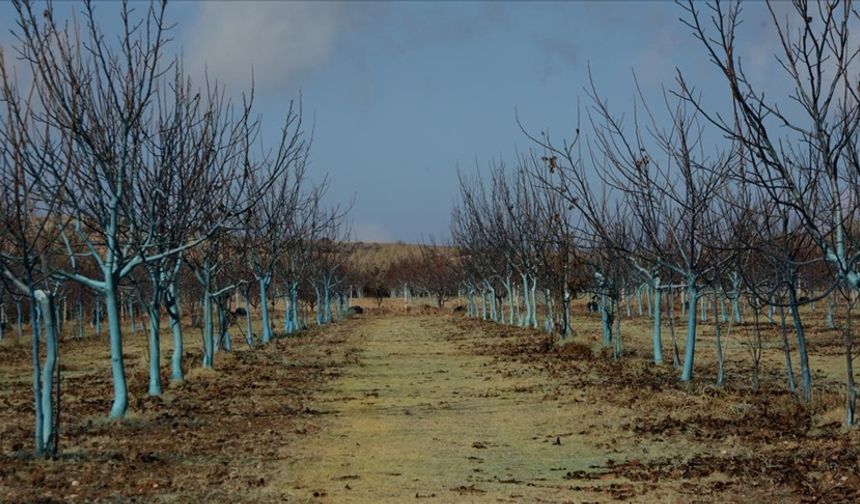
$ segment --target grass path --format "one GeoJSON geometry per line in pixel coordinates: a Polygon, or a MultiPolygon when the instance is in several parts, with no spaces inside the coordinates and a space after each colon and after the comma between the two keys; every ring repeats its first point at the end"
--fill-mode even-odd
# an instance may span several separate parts
{"type": "MultiPolygon", "coordinates": [[[[592,464],[606,464],[607,456],[619,451],[601,435],[594,435],[588,426],[606,413],[573,394],[560,399],[549,397],[556,386],[550,378],[515,365],[495,366],[490,357],[476,356],[461,348],[478,334],[463,334],[451,320],[438,317],[393,317],[370,319],[353,330],[363,349],[359,363],[346,367],[314,407],[324,412],[321,430],[292,447],[293,457],[275,486],[298,502],[403,502],[407,499],[432,502],[556,502],[604,500],[610,496],[565,479],[566,473],[587,470],[592,464]]],[[[627,442],[624,451],[642,450],[632,439],[627,442]]]]}

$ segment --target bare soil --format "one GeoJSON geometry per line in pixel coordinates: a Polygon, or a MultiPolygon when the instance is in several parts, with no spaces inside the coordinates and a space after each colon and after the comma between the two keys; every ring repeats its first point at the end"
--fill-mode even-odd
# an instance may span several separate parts
{"type": "MultiPolygon", "coordinates": [[[[107,420],[112,394],[106,342],[90,336],[83,340],[66,340],[61,343],[63,387],[61,455],[57,461],[36,459],[32,456],[33,408],[30,353],[26,346],[7,343],[0,347],[0,502],[86,502],[90,501],[141,502],[255,502],[285,464],[286,448],[293,441],[318,431],[321,413],[310,406],[309,400],[325,382],[339,375],[344,366],[354,361],[357,350],[343,338],[357,322],[347,321],[322,331],[310,330],[299,337],[277,340],[263,348],[216,354],[216,370],[199,369],[200,351],[192,349],[185,358],[192,368],[184,382],[168,385],[162,398],[148,397],[144,336],[126,337],[126,362],[131,400],[127,420],[116,422],[107,420]]],[[[169,332],[163,334],[163,381],[167,383],[169,332]]],[[[189,327],[186,333],[192,348],[198,335],[189,327]]]]}

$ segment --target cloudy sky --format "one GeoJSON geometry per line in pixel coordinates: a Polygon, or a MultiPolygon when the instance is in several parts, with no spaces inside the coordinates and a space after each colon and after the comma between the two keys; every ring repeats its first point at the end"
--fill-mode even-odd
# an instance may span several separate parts
{"type": "MultiPolygon", "coordinates": [[[[169,17],[176,22],[171,49],[184,57],[186,67],[199,74],[205,70],[238,94],[249,86],[253,69],[259,108],[264,113],[268,130],[273,132],[289,101],[302,92],[305,112],[316,126],[312,168],[315,177],[330,176],[332,201],[355,201],[351,217],[358,238],[367,241],[413,241],[447,232],[450,209],[457,196],[457,170],[469,170],[495,159],[508,159],[531,146],[516,124],[516,113],[528,128],[566,136],[576,128],[577,102],[587,105],[585,93],[589,66],[602,95],[621,113],[632,104],[634,70],[647,97],[661,100],[661,86],[672,86],[676,66],[707,96],[725,95],[725,88],[687,28],[677,20],[684,12],[672,2],[495,2],[365,2],[174,2],[168,7],[169,17]]],[[[767,89],[780,84],[772,56],[775,42],[763,4],[747,3],[742,30],[743,57],[747,71],[767,89]]],[[[13,10],[5,3],[0,6],[0,44],[12,44],[13,10]]],[[[116,6],[108,2],[96,4],[104,23],[116,22],[116,6]]],[[[57,4],[57,11],[69,12],[78,5],[57,4]]]]}

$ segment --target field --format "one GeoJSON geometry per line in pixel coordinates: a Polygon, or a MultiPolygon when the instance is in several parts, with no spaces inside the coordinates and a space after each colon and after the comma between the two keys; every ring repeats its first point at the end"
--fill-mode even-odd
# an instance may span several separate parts
{"type": "Polygon", "coordinates": [[[676,502],[860,503],[860,392],[855,371],[856,306],[860,296],[860,83],[854,83],[860,59],[860,8],[847,2],[539,2],[178,2],[17,2],[0,3],[0,131],[0,503],[131,502],[151,503],[676,502]]]}
{"type": "MultiPolygon", "coordinates": [[[[633,500],[639,502],[850,502],[860,499],[858,431],[844,429],[841,341],[838,331],[824,329],[822,313],[808,313],[814,388],[812,404],[804,407],[786,392],[781,340],[770,326],[766,334],[761,392],[751,392],[751,357],[745,345],[747,326],[734,327],[728,336],[726,385],[715,387],[714,347],[709,325],[702,327],[696,380],[681,385],[671,364],[656,368],[649,360],[650,321],[625,318],[621,327],[627,351],[619,362],[600,347],[598,319],[575,305],[577,335],[557,345],[540,332],[467,319],[451,310],[417,304],[406,313],[402,300],[390,299],[378,310],[372,300],[355,300],[366,309],[364,314],[250,351],[243,347],[216,356],[216,371],[199,370],[199,330],[188,327],[188,380],[169,386],[162,398],[146,398],[145,338],[140,334],[125,338],[132,402],[127,421],[107,422],[110,394],[107,343],[90,335],[79,341],[68,338],[61,344],[63,373],[62,456],[56,461],[34,460],[31,454],[32,409],[29,347],[8,337],[0,346],[3,382],[0,391],[0,502],[130,501],[151,502],[404,502],[593,502],[633,500]]],[[[170,338],[165,332],[163,370],[167,375],[170,338]]],[[[663,341],[671,348],[667,328],[663,341]]]]}

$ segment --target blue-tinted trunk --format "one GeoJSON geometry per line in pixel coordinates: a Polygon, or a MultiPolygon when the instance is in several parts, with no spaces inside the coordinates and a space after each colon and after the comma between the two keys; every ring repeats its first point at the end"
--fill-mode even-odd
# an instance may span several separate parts
{"type": "Polygon", "coordinates": [[[272,337],[272,331],[269,318],[267,290],[269,283],[269,276],[264,276],[258,280],[260,289],[261,297],[260,301],[261,305],[262,333],[262,342],[267,343],[271,341],[272,337]]]}
{"type": "Polygon", "coordinates": [[[220,344],[224,351],[228,352],[232,352],[232,343],[229,331],[229,322],[224,304],[220,301],[218,304],[219,326],[219,338],[220,344]]]}
{"type": "Polygon", "coordinates": [[[798,347],[798,353],[801,377],[802,397],[805,402],[809,402],[811,398],[811,373],[809,365],[808,353],[804,327],[799,313],[796,292],[792,285],[789,289],[790,312],[792,316],[798,347]]]}
{"type": "Polygon", "coordinates": [[[97,294],[94,299],[95,299],[95,321],[96,335],[100,340],[101,334],[101,330],[102,312],[101,307],[100,298],[97,294]]]}
{"type": "MultiPolygon", "coordinates": [[[[203,298],[202,310],[203,322],[203,358],[202,367],[210,370],[214,364],[214,332],[213,323],[212,300],[209,290],[209,284],[207,280],[203,298]]],[[[206,274],[208,281],[208,271],[206,274]]]]}
{"type": "Polygon", "coordinates": [[[544,292],[546,307],[547,311],[546,314],[544,327],[546,332],[551,335],[554,331],[554,316],[552,308],[552,301],[550,289],[546,288],[544,292]]]}
{"type": "Polygon", "coordinates": [[[331,323],[332,319],[330,286],[328,282],[324,282],[324,304],[325,308],[324,313],[324,319],[325,323],[331,323]]]}
{"type": "Polygon", "coordinates": [[[323,324],[323,320],[322,313],[323,309],[322,304],[322,299],[319,287],[314,283],[314,287],[316,306],[316,313],[315,315],[317,327],[323,324]]]}
{"type": "Polygon", "coordinates": [[[693,370],[695,351],[697,320],[695,307],[698,300],[698,291],[694,279],[689,279],[687,288],[689,308],[687,315],[688,324],[687,333],[684,362],[681,381],[690,381],[693,376],[693,370]]]}
{"type": "Polygon", "coordinates": [[[570,303],[570,294],[566,286],[565,288],[563,298],[563,320],[564,324],[563,337],[567,337],[571,336],[572,332],[571,322],[570,303]]]}
{"type": "Polygon", "coordinates": [[[107,314],[110,342],[111,365],[114,391],[114,399],[110,414],[111,418],[116,419],[123,418],[127,410],[128,402],[128,395],[122,350],[123,346],[117,287],[116,282],[112,273],[107,273],[105,284],[105,306],[107,314]]]}
{"type": "Polygon", "coordinates": [[[488,284],[489,291],[490,307],[490,317],[492,321],[497,322],[499,321],[499,319],[496,307],[497,303],[496,302],[495,290],[492,284],[488,284]]]}
{"type": "Polygon", "coordinates": [[[786,374],[787,388],[792,395],[796,394],[796,387],[792,362],[790,345],[788,341],[787,332],[787,325],[785,311],[784,307],[780,306],[780,331],[782,335],[786,374]]]}
{"type": "Polygon", "coordinates": [[[536,278],[533,277],[531,287],[531,311],[530,309],[531,315],[530,324],[532,328],[536,329],[539,327],[537,319],[536,298],[537,282],[536,278]]]}
{"type": "Polygon", "coordinates": [[[609,305],[608,307],[607,297],[605,294],[601,294],[599,308],[601,316],[603,340],[603,344],[606,346],[610,346],[612,339],[612,324],[609,305]]]}
{"type": "Polygon", "coordinates": [[[136,335],[137,329],[136,324],[136,320],[134,310],[134,305],[133,301],[129,300],[128,305],[128,311],[130,319],[131,324],[131,328],[133,335],[136,335]]]}
{"type": "Polygon", "coordinates": [[[505,288],[507,293],[509,314],[508,317],[508,325],[514,325],[514,306],[513,291],[511,275],[510,274],[506,277],[505,284],[505,288]]]}
{"type": "Polygon", "coordinates": [[[617,298],[612,298],[611,313],[614,319],[615,329],[613,336],[614,346],[613,356],[616,361],[621,357],[623,348],[622,345],[622,337],[620,327],[620,323],[621,319],[620,314],[620,306],[617,298]]]}
{"type": "MultiPolygon", "coordinates": [[[[719,319],[717,318],[715,313],[714,325],[716,345],[717,361],[717,375],[716,384],[720,387],[724,381],[724,355],[722,341],[721,327],[719,319]]],[[[714,301],[724,307],[724,305],[715,291],[714,294],[714,301]]],[[[727,318],[723,321],[727,323],[727,318]]]]}
{"type": "MultiPolygon", "coordinates": [[[[17,337],[19,341],[23,336],[22,311],[21,308],[21,301],[16,299],[16,321],[17,337]]],[[[33,311],[31,308],[31,314],[33,311]]]]}
{"type": "Polygon", "coordinates": [[[652,339],[654,359],[654,364],[663,364],[663,359],[662,351],[661,316],[662,309],[661,300],[661,282],[659,277],[653,278],[654,284],[653,321],[652,339]]]}
{"type": "MultiPolygon", "coordinates": [[[[42,393],[42,384],[40,354],[39,350],[41,335],[41,325],[38,320],[38,313],[39,309],[36,303],[35,293],[31,290],[30,305],[30,316],[32,336],[31,340],[32,346],[33,378],[34,407],[35,413],[35,452],[40,457],[44,452],[43,424],[42,393]]],[[[19,320],[21,319],[19,310],[19,320]]]]}
{"type": "Polygon", "coordinates": [[[521,326],[526,327],[530,323],[531,319],[531,306],[529,296],[529,287],[528,276],[525,274],[521,274],[523,282],[523,297],[525,308],[525,313],[521,322],[521,326]]]}
{"type": "Polygon", "coordinates": [[[46,448],[50,446],[54,432],[54,415],[53,407],[54,377],[57,369],[58,355],[58,338],[54,298],[49,294],[42,291],[37,291],[37,297],[39,297],[41,320],[44,324],[44,336],[46,343],[46,355],[45,364],[42,370],[43,374],[41,390],[42,446],[46,448]]]}
{"type": "Polygon", "coordinates": [[[181,305],[178,290],[175,279],[173,279],[169,282],[166,298],[166,306],[169,317],[173,340],[173,349],[171,357],[171,380],[176,381],[182,381],[184,378],[182,367],[182,363],[184,350],[184,339],[181,321],[181,305]]]}
{"type": "Polygon", "coordinates": [[[651,317],[653,316],[653,308],[651,303],[651,299],[650,286],[646,284],[642,286],[645,297],[648,316],[651,317]]]}
{"type": "Polygon", "coordinates": [[[160,374],[160,294],[153,293],[153,298],[148,307],[149,327],[149,385],[148,392],[150,396],[160,396],[162,393],[162,386],[160,374]]]}
{"type": "Polygon", "coordinates": [[[481,294],[481,298],[482,304],[481,308],[482,314],[482,320],[487,320],[487,298],[485,290],[482,287],[481,294]]]}
{"type": "Polygon", "coordinates": [[[734,319],[736,324],[742,324],[742,315],[739,300],[740,293],[736,293],[732,300],[732,308],[734,319]]]}

